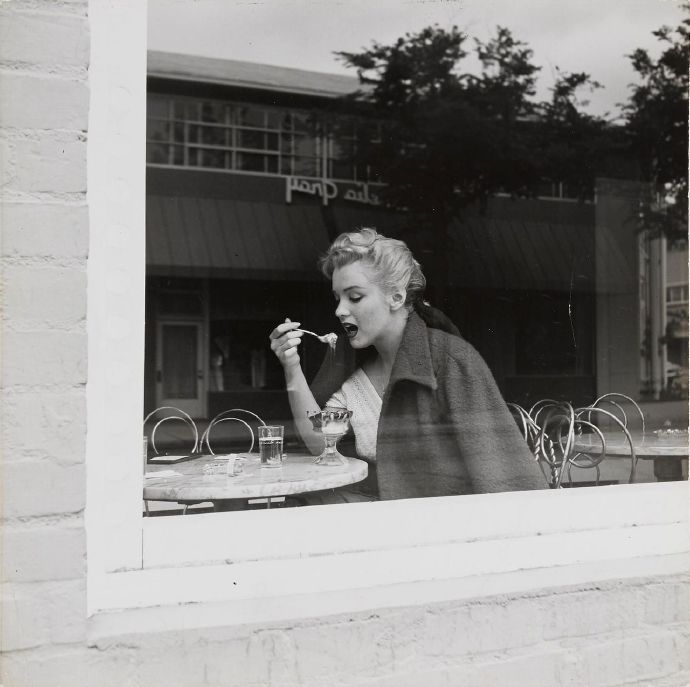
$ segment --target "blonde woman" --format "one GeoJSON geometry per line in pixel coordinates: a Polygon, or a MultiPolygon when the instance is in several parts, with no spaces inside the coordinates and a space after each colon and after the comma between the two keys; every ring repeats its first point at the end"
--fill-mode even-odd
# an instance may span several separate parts
{"type": "Polygon", "coordinates": [[[459,335],[449,319],[422,300],[426,281],[419,265],[404,242],[383,236],[368,228],[339,235],[321,260],[321,270],[331,281],[336,304],[335,313],[342,326],[334,358],[325,362],[310,388],[300,366],[299,347],[301,340],[298,322],[285,321],[270,332],[271,347],[283,366],[289,399],[297,429],[311,452],[320,453],[323,443],[313,431],[306,414],[325,405],[346,407],[353,411],[351,423],[356,456],[369,462],[369,478],[355,487],[335,491],[322,502],[405,498],[546,488],[544,478],[522,439],[488,368],[478,352],[459,335]]]}

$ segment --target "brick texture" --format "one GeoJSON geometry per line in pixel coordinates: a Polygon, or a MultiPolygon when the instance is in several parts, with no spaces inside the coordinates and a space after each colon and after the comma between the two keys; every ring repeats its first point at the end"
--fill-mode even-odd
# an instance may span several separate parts
{"type": "Polygon", "coordinates": [[[40,517],[48,515],[76,513],[84,509],[85,501],[85,468],[83,464],[62,466],[47,460],[28,460],[6,463],[3,469],[3,478],[6,485],[12,485],[12,490],[6,489],[2,505],[3,516],[8,519],[17,518],[40,517]]]}
{"type": "MultiPolygon", "coordinates": [[[[86,604],[84,580],[73,581],[23,584],[6,583],[2,586],[1,594],[3,611],[2,618],[2,648],[3,652],[23,650],[44,645],[66,644],[83,641],[86,625],[86,604]]],[[[51,669],[46,665],[47,672],[52,673],[51,669]]]]}
{"type": "Polygon", "coordinates": [[[4,582],[23,582],[76,580],[83,577],[86,567],[86,548],[85,533],[80,521],[71,522],[64,519],[57,523],[46,526],[40,523],[15,525],[5,524],[3,531],[3,545],[2,578],[4,582]]]}
{"type": "Polygon", "coordinates": [[[49,138],[42,138],[37,140],[12,140],[11,145],[11,175],[7,188],[12,191],[40,193],[82,193],[86,191],[86,142],[78,140],[65,140],[49,138]]]}
{"type": "Polygon", "coordinates": [[[88,64],[89,54],[88,27],[86,17],[52,13],[37,13],[31,12],[15,13],[0,10],[0,54],[4,62],[35,63],[37,59],[49,70],[58,65],[63,65],[83,68],[88,64]]]}
{"type": "Polygon", "coordinates": [[[88,209],[86,205],[76,206],[65,205],[56,202],[38,203],[7,203],[0,205],[0,222],[3,234],[2,251],[3,257],[35,257],[53,260],[72,259],[85,259],[88,252],[88,209]]]}
{"type": "MultiPolygon", "coordinates": [[[[688,622],[655,624],[644,620],[644,609],[651,596],[667,592],[671,601],[683,579],[673,578],[666,581],[636,580],[620,585],[612,583],[595,590],[555,588],[538,593],[496,597],[428,607],[380,611],[264,627],[245,626],[122,636],[109,639],[90,650],[76,643],[57,648],[55,641],[31,648],[43,637],[42,630],[35,630],[24,639],[27,661],[10,656],[4,670],[8,684],[52,687],[72,684],[99,685],[145,684],[171,687],[201,685],[232,687],[321,687],[326,684],[341,687],[420,687],[467,685],[471,687],[676,687],[688,685],[688,622]],[[632,615],[641,623],[633,628],[613,623],[601,628],[594,623],[573,633],[575,626],[565,621],[544,626],[543,621],[568,612],[592,591],[603,611],[615,615],[621,602],[635,607],[632,615]],[[511,618],[521,618],[520,626],[512,624],[511,618]],[[52,673],[42,666],[54,666],[52,673]]],[[[61,630],[64,639],[76,628],[61,630]]],[[[37,619],[44,612],[34,608],[37,619]]]]}
{"type": "Polygon", "coordinates": [[[2,424],[5,464],[23,460],[27,458],[46,459],[57,465],[69,465],[83,463],[86,425],[84,392],[78,388],[62,391],[24,391],[6,394],[3,403],[2,424]]]}
{"type": "Polygon", "coordinates": [[[68,129],[84,131],[87,127],[89,90],[85,82],[78,79],[20,72],[15,70],[6,70],[0,73],[0,90],[3,94],[0,104],[0,126],[15,129],[68,129]]]}
{"type": "Polygon", "coordinates": [[[5,330],[4,335],[3,379],[5,386],[26,385],[46,386],[83,384],[86,380],[86,334],[79,332],[63,331],[26,332],[5,330]]]}
{"type": "Polygon", "coordinates": [[[77,268],[67,267],[9,265],[4,269],[5,316],[15,322],[27,326],[40,326],[64,328],[77,325],[84,320],[86,313],[86,272],[83,266],[77,268]]]}

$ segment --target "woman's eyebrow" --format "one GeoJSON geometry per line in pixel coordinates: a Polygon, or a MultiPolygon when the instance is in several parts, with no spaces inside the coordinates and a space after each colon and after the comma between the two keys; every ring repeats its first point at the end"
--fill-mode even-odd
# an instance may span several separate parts
{"type": "MultiPolygon", "coordinates": [[[[356,289],[362,290],[365,288],[364,287],[357,285],[350,285],[352,286],[345,287],[341,292],[346,293],[351,290],[356,289]]],[[[338,294],[337,293],[334,289],[332,292],[334,296],[338,294]]]]}

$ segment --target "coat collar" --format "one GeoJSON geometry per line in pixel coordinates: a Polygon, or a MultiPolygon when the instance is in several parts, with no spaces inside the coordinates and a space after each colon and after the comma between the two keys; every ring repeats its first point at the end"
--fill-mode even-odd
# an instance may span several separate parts
{"type": "Polygon", "coordinates": [[[415,311],[412,311],[409,316],[397,354],[392,368],[389,386],[401,380],[408,380],[429,387],[433,390],[437,389],[438,384],[433,368],[427,326],[415,311]]]}

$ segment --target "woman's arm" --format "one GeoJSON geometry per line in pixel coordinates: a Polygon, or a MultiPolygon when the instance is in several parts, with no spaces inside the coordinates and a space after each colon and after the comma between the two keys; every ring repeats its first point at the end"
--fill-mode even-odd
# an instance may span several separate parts
{"type": "Polygon", "coordinates": [[[323,440],[313,429],[311,422],[307,417],[307,413],[320,410],[318,405],[308,385],[300,364],[298,349],[302,335],[302,331],[294,331],[300,326],[300,322],[291,322],[287,317],[285,322],[277,326],[269,336],[271,348],[277,356],[283,367],[290,406],[296,429],[310,452],[314,455],[318,455],[323,449],[323,440]]]}

